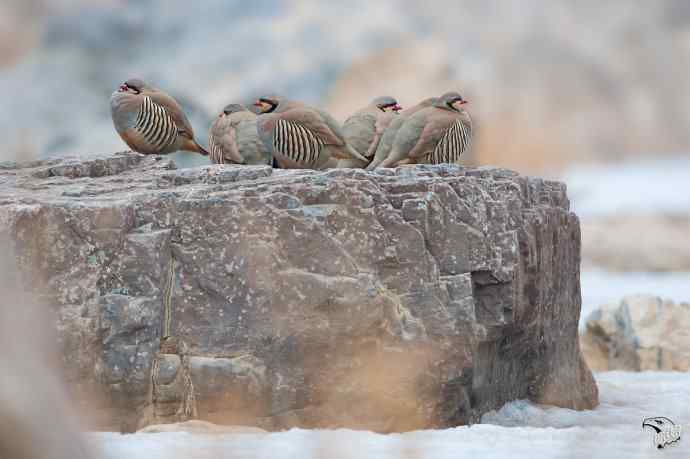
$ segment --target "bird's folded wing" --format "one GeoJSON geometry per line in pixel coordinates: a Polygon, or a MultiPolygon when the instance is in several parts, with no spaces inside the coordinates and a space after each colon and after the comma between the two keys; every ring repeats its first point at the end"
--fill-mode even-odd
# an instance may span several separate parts
{"type": "Polygon", "coordinates": [[[341,146],[345,144],[343,138],[339,136],[339,133],[334,132],[318,113],[306,108],[298,107],[281,113],[281,118],[287,121],[300,125],[310,131],[320,139],[324,144],[329,145],[341,146]]]}
{"type": "Polygon", "coordinates": [[[246,159],[242,156],[238,147],[236,129],[234,126],[228,130],[222,139],[221,145],[223,153],[225,158],[233,162],[240,164],[244,164],[246,159]]]}
{"type": "Polygon", "coordinates": [[[433,119],[428,119],[428,120],[422,131],[416,144],[410,151],[408,155],[409,158],[417,159],[428,155],[436,146],[452,123],[447,118],[439,119],[433,119]]]}
{"type": "MultiPolygon", "coordinates": [[[[427,118],[425,114],[419,112],[405,120],[395,136],[392,149],[388,159],[393,159],[397,161],[409,157],[409,153],[413,151],[419,145],[421,137],[427,124],[427,118]],[[398,157],[394,158],[390,157],[395,151],[398,157]]],[[[385,134],[382,141],[386,141],[385,134]]]]}
{"type": "Polygon", "coordinates": [[[173,120],[177,126],[178,132],[190,138],[194,137],[193,129],[190,122],[184,113],[181,107],[171,96],[159,91],[154,91],[147,94],[153,102],[164,108],[166,112],[173,120]]]}

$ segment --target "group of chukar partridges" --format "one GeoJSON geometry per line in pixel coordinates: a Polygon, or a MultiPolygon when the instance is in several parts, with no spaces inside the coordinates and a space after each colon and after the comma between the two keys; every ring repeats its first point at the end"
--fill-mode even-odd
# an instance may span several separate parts
{"type": "Polygon", "coordinates": [[[214,163],[253,165],[266,164],[281,168],[310,169],[345,167],[370,169],[418,163],[434,164],[458,162],[461,156],[470,147],[472,128],[470,116],[461,106],[467,102],[458,92],[451,92],[427,99],[403,111],[393,97],[379,97],[347,119],[342,126],[324,110],[278,96],[262,96],[254,103],[260,113],[256,114],[240,104],[227,105],[213,123],[209,131],[209,152],[197,143],[190,123],[177,102],[169,95],[139,79],[129,79],[111,96],[111,113],[116,130],[132,150],[145,154],[165,154],[180,150],[196,152],[209,157],[214,163]]]}

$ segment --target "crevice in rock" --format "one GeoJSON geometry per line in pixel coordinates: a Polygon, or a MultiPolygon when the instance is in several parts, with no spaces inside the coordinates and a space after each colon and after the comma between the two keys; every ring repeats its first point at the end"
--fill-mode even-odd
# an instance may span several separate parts
{"type": "Polygon", "coordinates": [[[198,412],[194,386],[191,374],[190,358],[187,344],[182,340],[170,336],[161,340],[160,349],[152,364],[151,372],[149,398],[143,415],[139,422],[140,428],[148,425],[175,422],[181,422],[198,418],[198,412]]]}
{"type": "Polygon", "coordinates": [[[513,309],[513,287],[511,282],[500,282],[491,271],[472,271],[471,275],[473,286],[473,295],[475,299],[476,311],[476,315],[477,319],[481,324],[489,326],[494,325],[503,325],[511,321],[513,309]]]}
{"type": "Polygon", "coordinates": [[[169,264],[163,292],[163,325],[161,337],[165,339],[172,335],[172,319],[173,314],[172,310],[173,308],[172,304],[176,282],[176,264],[177,262],[171,249],[169,256],[169,264]]]}

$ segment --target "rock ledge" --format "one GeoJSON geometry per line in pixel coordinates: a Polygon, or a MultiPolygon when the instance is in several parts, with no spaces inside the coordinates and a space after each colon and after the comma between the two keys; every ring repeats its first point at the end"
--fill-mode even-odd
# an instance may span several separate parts
{"type": "Polygon", "coordinates": [[[577,409],[595,407],[598,391],[578,345],[580,237],[578,217],[570,212],[564,185],[500,169],[451,166],[421,166],[379,170],[280,171],[265,167],[206,166],[178,171],[172,161],[123,153],[89,160],[65,159],[0,165],[0,232],[9,239],[19,264],[23,286],[55,313],[65,370],[77,400],[95,406],[93,428],[134,430],[145,425],[199,419],[222,424],[252,425],[271,430],[292,427],[346,427],[390,431],[451,426],[478,421],[482,413],[521,398],[577,409]]]}

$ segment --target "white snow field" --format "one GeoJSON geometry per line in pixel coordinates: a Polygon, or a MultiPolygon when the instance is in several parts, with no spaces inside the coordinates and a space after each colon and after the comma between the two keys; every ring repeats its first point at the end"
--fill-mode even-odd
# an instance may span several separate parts
{"type": "Polygon", "coordinates": [[[571,208],[582,218],[622,215],[628,214],[675,215],[687,216],[690,212],[690,158],[683,156],[644,160],[633,162],[574,167],[558,178],[567,184],[568,194],[572,204],[571,208]]]}
{"type": "Polygon", "coordinates": [[[516,401],[482,417],[483,424],[442,430],[431,430],[385,435],[364,431],[340,430],[309,430],[293,429],[285,432],[206,435],[182,433],[135,434],[97,433],[88,434],[88,440],[98,457],[106,459],[159,459],[292,458],[297,459],[324,458],[399,458],[410,459],[503,458],[527,459],[560,458],[690,458],[690,438],[683,438],[677,443],[661,451],[654,449],[652,432],[641,428],[643,417],[665,416],[682,426],[686,436],[690,437],[690,373],[643,373],[606,372],[597,374],[601,404],[593,411],[579,411],[536,405],[526,401],[516,401]]]}

